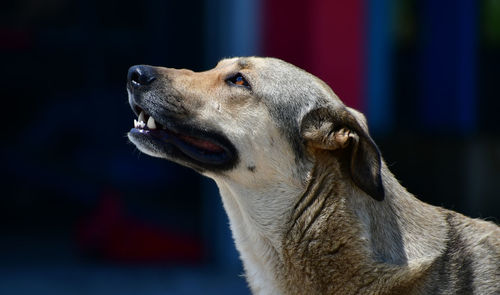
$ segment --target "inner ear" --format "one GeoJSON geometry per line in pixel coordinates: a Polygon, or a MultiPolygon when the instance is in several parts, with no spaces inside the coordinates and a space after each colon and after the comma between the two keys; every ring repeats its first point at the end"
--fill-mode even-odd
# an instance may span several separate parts
{"type": "Polygon", "coordinates": [[[346,147],[349,143],[349,130],[345,129],[339,130],[340,125],[336,123],[334,118],[338,116],[338,112],[331,111],[325,108],[322,108],[311,111],[305,115],[301,123],[301,133],[303,138],[309,147],[327,150],[333,150],[346,147]]]}
{"type": "Polygon", "coordinates": [[[357,136],[351,133],[350,129],[342,128],[336,132],[333,125],[331,122],[326,122],[317,129],[313,128],[309,128],[303,133],[303,137],[307,140],[308,146],[313,148],[327,150],[333,150],[346,148],[349,144],[353,137],[357,136]]]}
{"type": "Polygon", "coordinates": [[[381,158],[379,149],[369,135],[352,114],[346,108],[339,108],[335,110],[328,108],[321,108],[309,112],[303,119],[301,125],[301,133],[309,149],[333,150],[340,149],[349,149],[350,153],[350,163],[349,168],[352,180],[359,188],[376,200],[382,201],[385,195],[381,177],[381,158]]]}

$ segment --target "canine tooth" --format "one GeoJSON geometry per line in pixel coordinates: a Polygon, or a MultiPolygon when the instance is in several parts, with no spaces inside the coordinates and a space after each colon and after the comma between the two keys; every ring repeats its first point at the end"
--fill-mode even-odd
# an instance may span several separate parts
{"type": "Polygon", "coordinates": [[[147,122],[147,127],[150,129],[156,129],[156,125],[155,121],[152,116],[150,116],[147,122]]]}
{"type": "Polygon", "coordinates": [[[138,126],[138,121],[134,119],[134,128],[137,128],[138,126]]]}
{"type": "Polygon", "coordinates": [[[143,121],[141,122],[145,122],[145,115],[143,111],[142,110],[138,118],[139,123],[140,122],[143,121]]]}

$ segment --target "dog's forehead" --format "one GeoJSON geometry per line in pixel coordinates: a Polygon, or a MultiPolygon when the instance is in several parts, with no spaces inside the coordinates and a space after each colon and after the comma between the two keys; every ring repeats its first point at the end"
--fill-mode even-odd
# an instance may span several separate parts
{"type": "Polygon", "coordinates": [[[253,90],[258,95],[269,102],[283,103],[296,103],[308,105],[311,103],[320,104],[334,104],[343,105],[342,101],[338,98],[328,85],[318,78],[302,69],[284,61],[276,58],[262,57],[234,57],[220,60],[215,69],[218,70],[244,70],[255,86],[253,90]]]}
{"type": "Polygon", "coordinates": [[[235,68],[239,69],[239,70],[248,68],[253,64],[250,59],[252,59],[248,57],[236,57],[232,58],[228,58],[220,60],[214,68],[214,70],[232,69],[235,68]]]}
{"type": "Polygon", "coordinates": [[[261,98],[264,103],[268,104],[269,108],[281,113],[284,112],[288,113],[290,118],[296,120],[301,118],[303,114],[315,108],[326,106],[337,107],[344,107],[343,103],[331,89],[328,85],[318,78],[302,69],[281,60],[273,58],[258,58],[251,60],[254,77],[254,83],[256,84],[254,88],[255,94],[261,98]]]}

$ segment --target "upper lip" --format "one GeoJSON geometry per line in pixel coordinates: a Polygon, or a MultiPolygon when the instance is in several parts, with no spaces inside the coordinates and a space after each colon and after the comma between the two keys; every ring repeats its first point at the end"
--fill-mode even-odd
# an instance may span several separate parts
{"type": "Polygon", "coordinates": [[[158,122],[151,116],[146,113],[141,109],[138,110],[139,115],[137,120],[134,119],[134,128],[143,128],[147,127],[149,129],[154,130],[158,128],[159,129],[166,129],[166,127],[160,123],[156,123],[158,122]]]}
{"type": "Polygon", "coordinates": [[[179,121],[173,118],[175,117],[168,117],[163,115],[159,115],[157,112],[149,110],[133,102],[133,110],[137,117],[137,119],[134,119],[134,128],[142,129],[163,131],[168,132],[174,134],[183,133],[183,129],[191,129],[181,126],[183,125],[175,122],[179,121]]]}
{"type": "MultiPolygon", "coordinates": [[[[136,127],[140,124],[141,120],[144,124],[142,127],[146,126],[150,129],[163,129],[163,130],[167,129],[167,125],[170,125],[169,121],[164,119],[163,116],[159,116],[154,110],[149,110],[148,108],[141,106],[133,100],[131,100],[130,103],[133,111],[137,117],[137,120],[134,119],[134,127],[138,128],[136,127]],[[147,126],[148,122],[150,126],[147,126]]],[[[170,126],[168,129],[175,129],[174,127],[170,126]]]]}

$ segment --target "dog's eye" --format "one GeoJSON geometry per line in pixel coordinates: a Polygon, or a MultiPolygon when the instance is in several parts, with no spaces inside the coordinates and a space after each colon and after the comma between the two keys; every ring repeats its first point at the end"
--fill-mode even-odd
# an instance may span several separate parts
{"type": "Polygon", "coordinates": [[[235,85],[242,86],[249,88],[250,86],[246,79],[245,79],[241,73],[238,73],[228,78],[227,79],[226,81],[235,85]]]}

